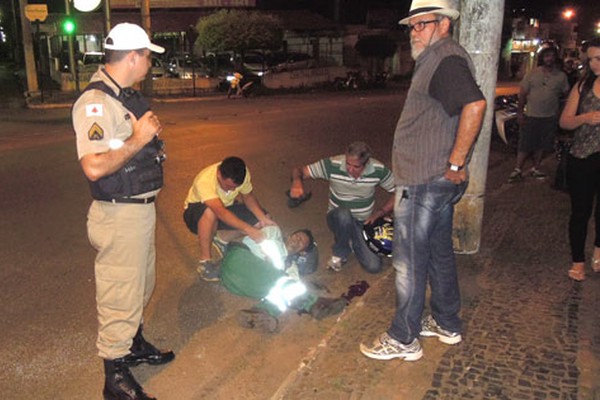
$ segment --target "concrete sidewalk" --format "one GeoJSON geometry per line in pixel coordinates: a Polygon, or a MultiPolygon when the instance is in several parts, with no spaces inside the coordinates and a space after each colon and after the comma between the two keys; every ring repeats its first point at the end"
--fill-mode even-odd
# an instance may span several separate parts
{"type": "MultiPolygon", "coordinates": [[[[394,272],[390,269],[374,283],[364,297],[355,301],[313,352],[309,353],[301,366],[288,377],[273,398],[282,399],[600,399],[600,320],[597,310],[600,300],[600,276],[589,271],[587,280],[581,283],[570,281],[566,275],[570,260],[567,235],[569,200],[566,194],[552,190],[549,183],[529,179],[514,185],[504,183],[510,166],[503,165],[490,169],[486,199],[481,251],[474,256],[458,256],[465,326],[463,342],[454,346],[447,346],[433,338],[423,338],[424,357],[416,362],[371,360],[361,355],[358,348],[360,342],[369,342],[389,327],[394,310],[394,272]]],[[[554,160],[546,159],[545,166],[548,171],[554,166],[554,160]]]]}

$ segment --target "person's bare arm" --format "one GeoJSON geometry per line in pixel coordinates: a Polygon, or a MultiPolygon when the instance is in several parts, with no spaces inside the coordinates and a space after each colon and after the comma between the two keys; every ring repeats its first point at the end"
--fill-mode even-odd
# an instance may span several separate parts
{"type": "Polygon", "coordinates": [[[224,206],[222,201],[218,198],[207,200],[204,203],[216,216],[219,220],[237,230],[242,232],[258,243],[264,240],[264,235],[259,229],[255,228],[242,220],[224,206]]]}
{"type": "Polygon", "coordinates": [[[365,220],[364,224],[371,224],[380,217],[384,217],[391,214],[394,208],[395,195],[396,194],[392,193],[387,201],[381,208],[377,209],[365,220]]]}
{"type": "Polygon", "coordinates": [[[575,129],[585,124],[592,125],[600,124],[600,111],[589,112],[587,113],[577,114],[577,110],[579,103],[580,95],[578,85],[575,85],[572,89],[562,113],[559,121],[561,128],[571,130],[575,129]]]}
{"type": "Polygon", "coordinates": [[[242,194],[242,198],[246,206],[254,215],[259,221],[261,227],[272,225],[276,225],[276,223],[269,218],[264,212],[257,199],[253,192],[246,194],[242,194]]]}
{"type": "Polygon", "coordinates": [[[528,91],[521,87],[519,93],[518,97],[517,112],[517,120],[519,124],[519,125],[523,125],[525,121],[524,110],[526,103],[527,103],[528,91]]]}
{"type": "MultiPolygon", "coordinates": [[[[457,135],[453,149],[448,160],[448,163],[465,167],[467,157],[480,131],[486,107],[486,100],[482,99],[468,104],[463,107],[460,118],[457,135]]],[[[458,171],[453,171],[448,168],[445,174],[446,178],[455,183],[459,183],[465,181],[467,177],[465,168],[462,168],[458,171]]]]}
{"type": "Polygon", "coordinates": [[[303,196],[305,193],[303,182],[304,179],[310,177],[310,172],[309,174],[308,165],[303,167],[294,167],[292,170],[292,182],[290,190],[290,197],[295,199],[303,196]]]}

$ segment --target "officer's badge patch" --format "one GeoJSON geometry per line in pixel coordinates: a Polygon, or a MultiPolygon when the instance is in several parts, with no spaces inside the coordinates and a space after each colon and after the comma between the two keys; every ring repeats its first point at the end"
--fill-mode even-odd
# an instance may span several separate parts
{"type": "Polygon", "coordinates": [[[90,141],[98,140],[102,140],[104,137],[104,132],[102,128],[96,123],[94,123],[88,131],[88,137],[90,141]]]}
{"type": "Polygon", "coordinates": [[[89,104],[85,106],[86,108],[86,117],[92,117],[96,116],[99,117],[103,116],[103,105],[101,104],[89,104]]]}

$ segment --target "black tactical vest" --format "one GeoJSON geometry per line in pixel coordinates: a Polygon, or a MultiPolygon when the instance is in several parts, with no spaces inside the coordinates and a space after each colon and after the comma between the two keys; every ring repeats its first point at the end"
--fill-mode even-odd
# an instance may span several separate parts
{"type": "MultiPolygon", "coordinates": [[[[109,201],[141,194],[160,189],[163,185],[163,175],[162,162],[167,158],[164,149],[164,142],[155,137],[147,144],[119,170],[94,182],[88,180],[91,190],[92,197],[97,200],[109,201]]],[[[131,88],[125,88],[120,90],[118,97],[109,86],[102,81],[96,81],[89,84],[82,93],[88,90],[96,89],[104,92],[120,101],[126,109],[130,111],[137,119],[141,118],[150,108],[147,102],[139,92],[131,88]]]]}

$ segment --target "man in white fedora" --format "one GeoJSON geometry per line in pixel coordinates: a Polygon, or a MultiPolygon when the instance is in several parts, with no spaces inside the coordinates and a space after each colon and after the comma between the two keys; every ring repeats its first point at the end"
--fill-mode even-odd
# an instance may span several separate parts
{"type": "Polygon", "coordinates": [[[468,176],[467,167],[472,148],[479,132],[487,103],[474,78],[474,67],[467,53],[451,36],[453,23],[460,16],[453,2],[448,0],[414,0],[411,5],[409,15],[398,23],[409,27],[412,55],[415,60],[415,69],[407,98],[395,131],[392,159],[395,185],[393,263],[396,273],[397,309],[389,329],[369,344],[360,344],[360,351],[368,357],[380,360],[401,359],[414,362],[423,356],[418,336],[435,337],[447,345],[461,342],[460,295],[452,241],[452,225],[454,206],[466,189],[468,176]],[[430,313],[422,319],[425,303],[427,283],[431,287],[430,313]]]}

